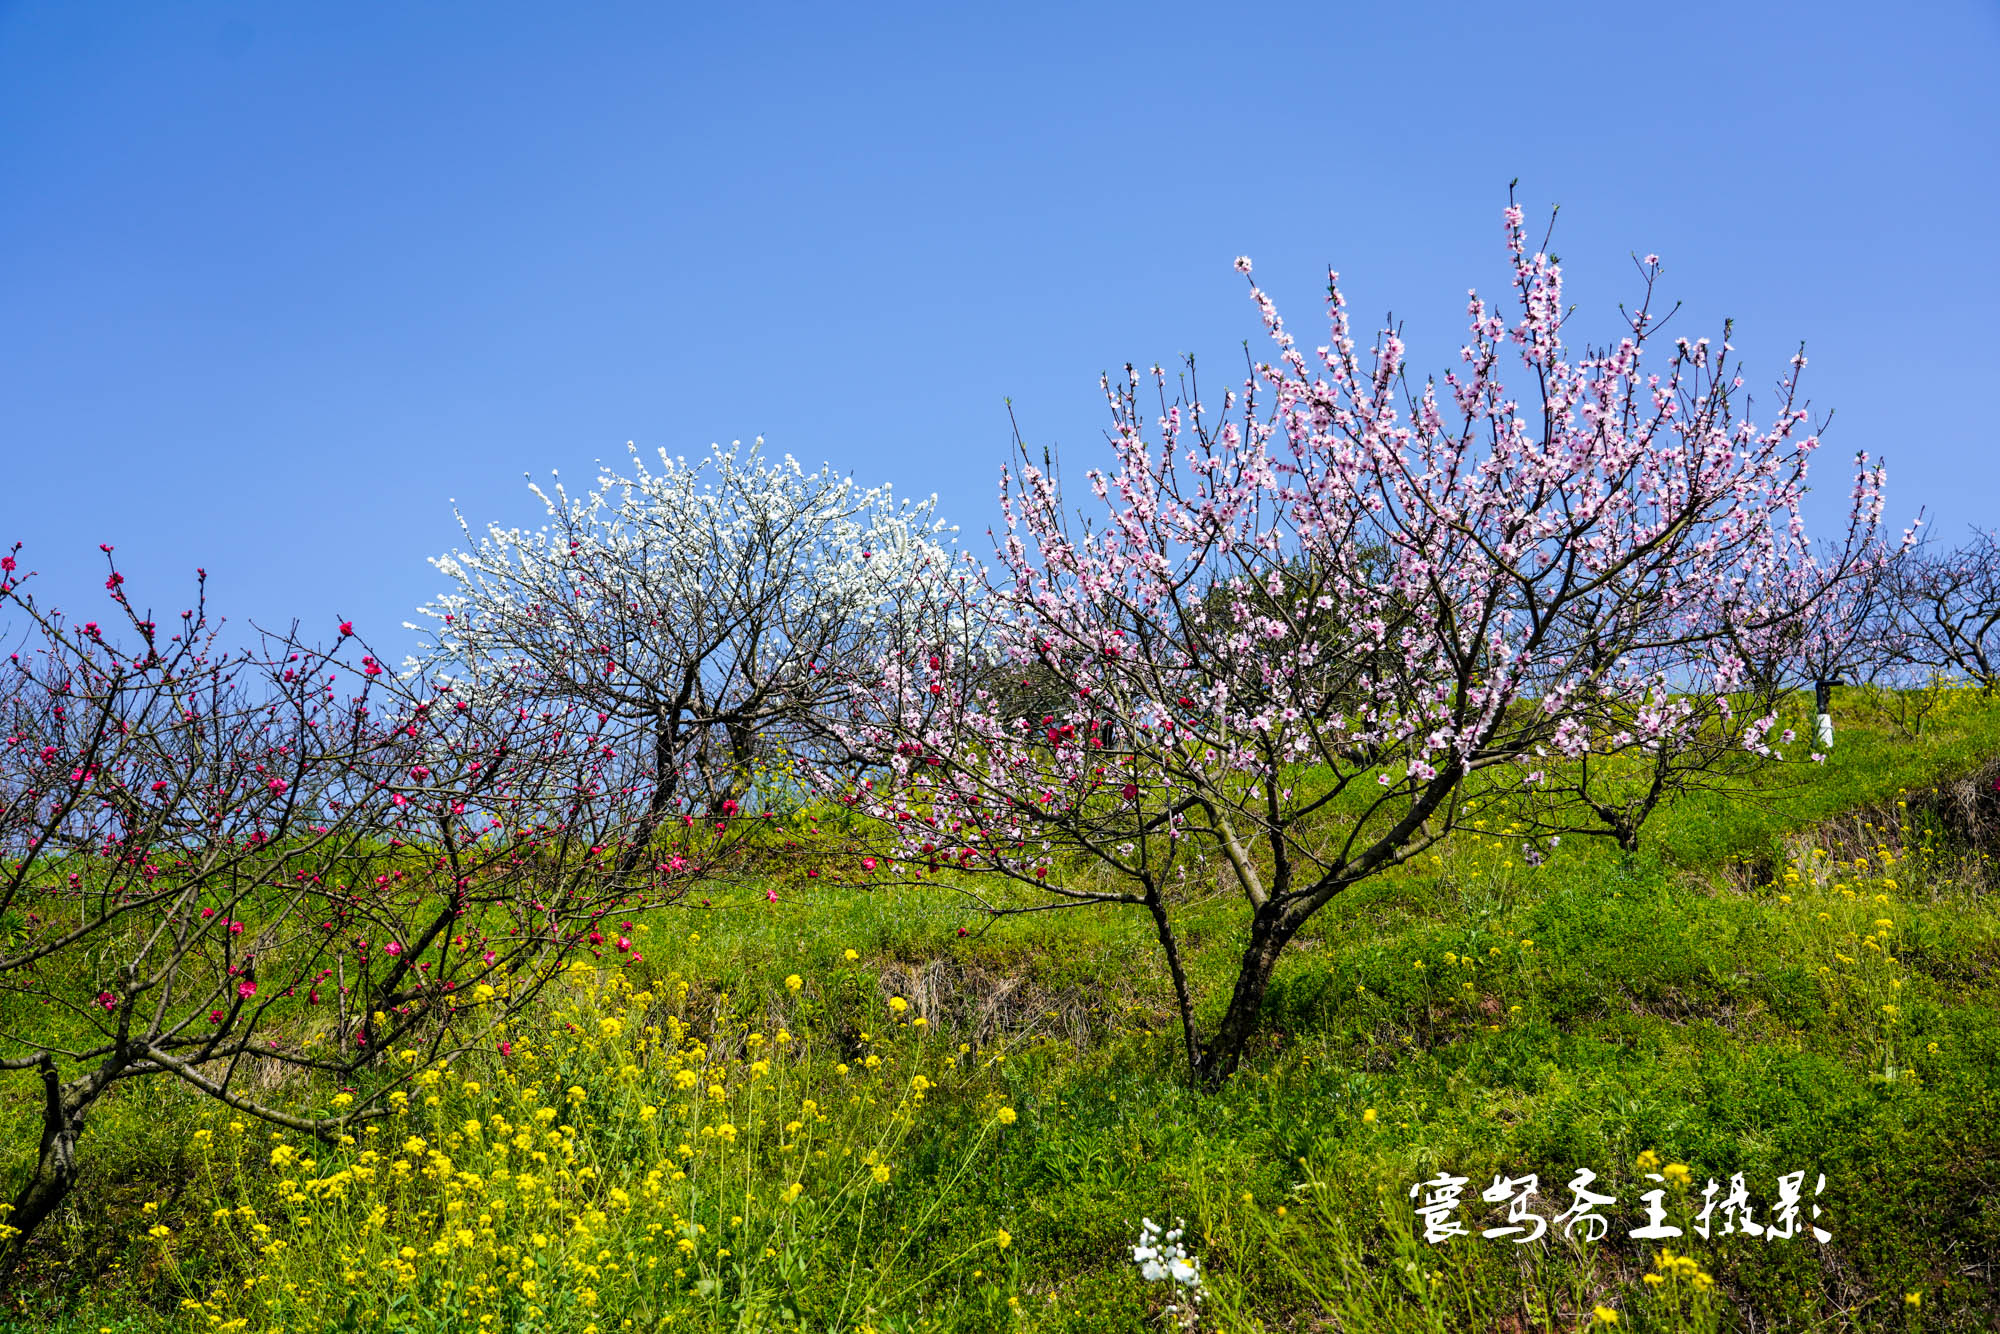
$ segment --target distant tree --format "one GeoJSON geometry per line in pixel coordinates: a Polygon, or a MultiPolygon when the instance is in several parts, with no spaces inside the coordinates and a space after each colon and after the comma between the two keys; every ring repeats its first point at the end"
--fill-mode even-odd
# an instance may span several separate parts
{"type": "MultiPolygon", "coordinates": [[[[1780,708],[1793,691],[1868,674],[1879,617],[1883,572],[1894,557],[1875,536],[1880,516],[1872,507],[1855,512],[1844,541],[1794,549],[1787,560],[1764,571],[1764,588],[1731,601],[1685,603],[1678,614],[1684,626],[1660,647],[1629,651],[1623,662],[1604,666],[1652,682],[1644,691],[1611,692],[1579,705],[1575,718],[1590,731],[1591,744],[1571,761],[1531,766],[1496,776],[1495,787],[1510,794],[1510,817],[1533,837],[1555,839],[1571,835],[1609,838],[1626,852],[1638,851],[1643,826],[1658,809],[1694,791],[1748,796],[1769,780],[1765,772],[1781,761],[1800,766],[1825,760],[1815,741],[1777,727],[1780,708]]],[[[1863,460],[1866,486],[1879,498],[1885,478],[1863,460]]],[[[1584,621],[1594,622],[1604,609],[1585,604],[1584,621]]]]}
{"type": "Polygon", "coordinates": [[[1893,566],[1884,593],[1890,605],[1888,653],[1903,668],[1962,677],[1989,694],[2000,688],[2000,541],[1993,530],[1974,528],[1968,542],[1947,551],[1928,538],[1893,566]]]}
{"type": "Polygon", "coordinates": [[[935,500],[896,503],[888,488],[862,489],[826,469],[806,474],[793,459],[768,460],[759,441],[749,451],[715,449],[693,465],[660,452],[658,470],[649,470],[633,448],[629,472],[603,471],[596,488],[579,500],[533,487],[550,521],[535,532],[499,528],[434,563],[454,588],[425,609],[431,638],[423,660],[437,671],[460,674],[473,692],[496,691],[506,700],[533,698],[598,714],[610,745],[645,759],[636,779],[647,795],[636,841],[622,854],[627,870],[644,860],[646,841],[668,818],[746,801],[754,763],[794,745],[826,741],[818,717],[855,673],[894,643],[905,609],[929,605],[919,590],[951,576],[951,554],[935,539],[945,526],[934,515],[935,500]]]}
{"type": "MultiPolygon", "coordinates": [[[[955,665],[951,647],[902,657],[857,680],[846,743],[879,761],[868,781],[821,780],[881,831],[880,853],[904,876],[933,876],[948,866],[1017,887],[1005,896],[959,880],[994,915],[1105,903],[1148,913],[1176,992],[1186,1058],[1197,1078],[1215,1084],[1242,1060],[1279,958],[1300,929],[1340,894],[1430,849],[1462,820],[1466,797],[1540,788],[1556,770],[1636,744],[1678,750],[1688,738],[1670,703],[1676,681],[1701,673],[1721,692],[1743,668],[1727,648],[1733,635],[1773,633],[1804,613],[1783,575],[1805,549],[1799,513],[1814,448],[1792,366],[1767,426],[1748,423],[1727,342],[1676,339],[1647,370],[1660,330],[1652,305],[1657,259],[1640,264],[1646,294],[1615,345],[1571,359],[1558,262],[1527,244],[1519,208],[1505,214],[1517,310],[1511,321],[1475,295],[1459,368],[1412,384],[1394,327],[1358,356],[1336,277],[1329,275],[1330,336],[1313,357],[1300,350],[1261,290],[1251,289],[1278,351],[1215,408],[1201,399],[1191,365],[1181,394],[1131,369],[1105,386],[1113,417],[1111,467],[1087,474],[1099,517],[1074,523],[1052,469],[1023,461],[1006,470],[996,569],[972,603],[1002,661],[1060,677],[1066,707],[1031,725],[955,665]],[[1185,881],[1226,865],[1243,900],[1243,954],[1219,1021],[1204,1026],[1171,909],[1185,881]],[[1502,384],[1502,359],[1518,357],[1527,401],[1502,384]],[[1110,743],[1093,722],[1115,720],[1110,743]]],[[[1866,529],[1881,479],[1862,466],[1851,527],[1866,529]]],[[[1760,719],[1737,740],[1761,745],[1760,719]]]]}

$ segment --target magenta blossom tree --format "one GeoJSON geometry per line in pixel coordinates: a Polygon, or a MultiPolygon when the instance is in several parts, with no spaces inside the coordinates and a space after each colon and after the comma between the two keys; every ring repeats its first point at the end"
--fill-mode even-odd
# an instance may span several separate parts
{"type": "MultiPolygon", "coordinates": [[[[1162,372],[1109,379],[1111,466],[1088,473],[1092,517],[1074,517],[1051,466],[1023,458],[1005,471],[997,561],[961,611],[982,633],[889,658],[857,688],[847,741],[878,761],[868,781],[825,785],[877,824],[885,872],[934,878],[947,871],[995,915],[1106,903],[1149,913],[1176,993],[1188,1066],[1210,1084],[1238,1067],[1284,948],[1328,903],[1433,847],[1461,820],[1466,802],[1557,789],[1556,775],[1633,750],[1673,754],[1688,745],[1684,693],[1726,697],[1744,678],[1734,641],[1784,633],[1803,611],[1794,571],[1807,548],[1801,506],[1816,445],[1792,360],[1763,424],[1753,424],[1728,340],[1665,338],[1653,308],[1658,258],[1640,262],[1641,299],[1609,346],[1570,349],[1559,265],[1529,243],[1518,206],[1504,220],[1513,281],[1510,313],[1472,294],[1460,363],[1436,378],[1413,379],[1394,327],[1359,351],[1335,274],[1328,277],[1329,338],[1308,353],[1254,285],[1250,288],[1276,350],[1215,406],[1203,400],[1190,363],[1175,395],[1162,372]],[[1191,990],[1171,909],[1185,885],[1219,880],[1241,898],[1242,962],[1218,1014],[1191,990]],[[1024,717],[989,661],[1060,704],[1024,717]]],[[[1881,474],[1862,459],[1855,484],[1850,540],[1863,543],[1879,515],[1881,474]]],[[[1731,727],[1727,745],[1753,758],[1773,747],[1762,711],[1731,727]]]]}
{"type": "Polygon", "coordinates": [[[359,1123],[387,1114],[417,1071],[494,1042],[494,1028],[533,999],[566,959],[584,951],[627,962],[641,952],[630,916],[683,895],[743,821],[686,821],[652,844],[657,862],[620,869],[641,804],[600,716],[490,697],[473,704],[445,680],[389,673],[344,622],[318,647],[291,631],[229,648],[200,600],[163,626],[134,606],[114,565],[108,568],[106,621],[78,621],[35,603],[14,549],[0,558],[0,605],[27,638],[0,668],[0,1000],[0,1076],[38,1082],[44,1125],[31,1169],[0,1208],[0,1274],[6,1271],[79,1178],[87,1122],[100,1101],[135,1078],[164,1077],[246,1114],[334,1142],[359,1123]]]}

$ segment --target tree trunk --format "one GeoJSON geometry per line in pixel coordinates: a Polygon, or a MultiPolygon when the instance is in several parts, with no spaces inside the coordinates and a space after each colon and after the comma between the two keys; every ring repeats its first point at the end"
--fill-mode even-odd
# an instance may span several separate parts
{"type": "Polygon", "coordinates": [[[652,839],[672,804],[677,791],[678,775],[673,766],[675,752],[671,725],[667,719],[661,718],[655,721],[655,786],[631,843],[620,857],[616,872],[621,880],[633,873],[650,851],[652,839]]]}
{"type": "Polygon", "coordinates": [[[36,1230],[63,1202],[74,1187],[78,1174],[78,1146],[88,1106],[100,1084],[96,1076],[86,1076],[67,1085],[60,1084],[54,1058],[45,1055],[40,1063],[45,1098],[44,1121],[37,1161],[30,1179],[14,1199],[12,1212],[3,1220],[18,1232],[12,1236],[7,1251],[0,1255],[0,1283],[11,1276],[36,1230]]]}
{"type": "Polygon", "coordinates": [[[1280,955],[1299,924],[1287,921],[1282,911],[1269,902],[1256,913],[1228,1009],[1213,1035],[1203,1046],[1196,1075],[1210,1090],[1220,1086],[1237,1069],[1257,1025],[1259,1013],[1280,955]]]}

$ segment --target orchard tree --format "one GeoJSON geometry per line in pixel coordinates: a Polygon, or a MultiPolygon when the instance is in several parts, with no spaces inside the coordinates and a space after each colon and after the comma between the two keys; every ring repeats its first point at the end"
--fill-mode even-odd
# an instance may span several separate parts
{"type": "Polygon", "coordinates": [[[1888,623],[1889,653],[1903,670],[1964,678],[1989,695],[2000,687],[2000,539],[1993,530],[1974,528],[1966,544],[1945,550],[1928,540],[1896,562],[1889,574],[1885,596],[1892,612],[1888,623]]]}
{"type": "Polygon", "coordinates": [[[564,960],[586,949],[629,960],[639,950],[617,918],[683,894],[731,831],[685,826],[657,864],[621,875],[614,854],[635,819],[629,788],[588,715],[470,704],[447,682],[390,674],[344,622],[322,648],[291,632],[229,649],[201,599],[164,626],[133,606],[115,564],[108,569],[109,618],[80,624],[35,603],[14,548],[0,560],[0,605],[23,618],[29,641],[0,668],[0,992],[7,1002],[0,1067],[39,1078],[44,1122],[33,1168],[0,1215],[0,1273],[12,1268],[35,1231],[75,1185],[92,1108],[131,1079],[166,1076],[239,1112],[332,1141],[389,1110],[418,1071],[493,1042],[493,1028],[534,998],[564,960]],[[278,1094],[286,1070],[315,1073],[316,1107],[278,1094]]]}
{"type": "Polygon", "coordinates": [[[432,625],[428,661],[439,671],[459,674],[473,694],[495,690],[504,700],[533,699],[597,715],[610,745],[643,758],[644,816],[625,863],[639,864],[651,833],[674,816],[686,819],[746,803],[753,764],[793,745],[826,743],[822,715],[862,669],[902,635],[910,611],[940,604],[921,590],[951,576],[934,500],[897,503],[887,487],[864,489],[824,468],[808,474],[791,458],[768,460],[759,441],[748,451],[715,449],[693,464],[660,451],[658,470],[649,469],[632,447],[629,472],[604,471],[587,497],[533,487],[549,521],[535,532],[494,527],[479,541],[434,562],[455,587],[424,610],[432,625]]]}
{"type": "MultiPolygon", "coordinates": [[[[1111,466],[1088,473],[1095,517],[1074,517],[1050,466],[1021,457],[1005,471],[996,566],[958,608],[982,629],[888,661],[856,682],[845,739],[879,766],[859,783],[829,772],[820,781],[883,831],[877,857],[902,876],[935,878],[947,869],[994,915],[1109,903],[1149,914],[1176,992],[1187,1064],[1211,1085],[1238,1067],[1285,946],[1335,898],[1431,849],[1464,819],[1466,807],[1551,788],[1563,769],[1687,745],[1677,685],[1694,676],[1711,696],[1729,692],[1743,669],[1731,641],[1780,631],[1803,612],[1786,573],[1807,549],[1800,508],[1815,447],[1793,360],[1765,425],[1752,424],[1728,340],[1664,338],[1653,304],[1658,258],[1641,261],[1642,298],[1610,346],[1572,353],[1558,262],[1528,242],[1519,208],[1509,204],[1504,226],[1513,279],[1511,315],[1473,294],[1460,364],[1435,378],[1412,379],[1394,326],[1358,352],[1336,274],[1327,281],[1331,334],[1315,352],[1301,350],[1262,291],[1250,288],[1276,350],[1217,404],[1204,400],[1190,363],[1176,392],[1161,371],[1108,378],[1111,466]],[[1242,899],[1244,952],[1218,1019],[1204,1024],[1171,910],[1184,885],[1221,879],[1242,899]],[[1032,720],[1004,707],[973,663],[990,653],[1029,681],[1061,680],[1063,704],[1032,720]]],[[[1862,462],[1849,530],[1865,536],[1878,509],[1880,474],[1862,462]]],[[[1732,725],[1728,744],[1757,751],[1773,723],[1764,713],[1732,725]]]]}
{"type": "Polygon", "coordinates": [[[1825,762],[1829,736],[1801,738],[1792,728],[1778,729],[1779,709],[1796,690],[1867,676],[1879,628],[1882,580],[1895,555],[1877,537],[1884,472],[1861,461],[1867,504],[1853,513],[1843,542],[1793,547],[1784,563],[1764,572],[1764,587],[1738,601],[1686,603],[1679,613],[1686,628],[1650,650],[1633,650],[1621,670],[1651,682],[1643,691],[1610,692],[1580,703],[1576,716],[1591,734],[1591,744],[1571,762],[1495,771],[1491,790],[1506,793],[1510,819],[1535,838],[1551,844],[1568,834],[1609,838],[1627,853],[1638,851],[1643,824],[1660,808],[1694,791],[1748,797],[1771,788],[1774,767],[1800,775],[1825,762]]]}

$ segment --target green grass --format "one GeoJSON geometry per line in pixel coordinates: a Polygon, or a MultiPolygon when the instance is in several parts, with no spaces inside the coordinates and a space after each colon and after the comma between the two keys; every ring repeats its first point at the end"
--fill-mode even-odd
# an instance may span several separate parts
{"type": "MultiPolygon", "coordinates": [[[[1987,869],[1897,800],[2000,755],[2000,711],[1966,699],[1907,739],[1857,713],[1825,768],[1754,799],[1693,798],[1657,815],[1636,858],[1586,840],[1530,871],[1499,828],[1340,900],[1312,924],[1280,968],[1246,1072],[1213,1095],[1188,1088],[1156,942],[1138,914],[1045,913],[980,930],[946,890],[845,888],[786,874],[647,921],[647,969],[626,990],[579,978],[550,1013],[519,1027],[516,1055],[462,1062],[377,1138],[274,1170],[268,1128],[245,1126],[158,1080],[132,1084],[96,1113],[86,1182],[6,1296],[17,1326],[58,1329],[562,1329],[1135,1329],[1160,1327],[1169,1295],[1129,1261],[1140,1218],[1182,1219],[1209,1281],[1203,1325],[1242,1329],[1571,1330],[1615,1311],[1620,1329],[1986,1329],[2000,1302],[2000,1209],[1986,1186],[2000,1170],[2000,926],[1987,869]],[[1411,1234],[1410,1185],[1448,1168],[1476,1193],[1497,1174],[1539,1174],[1545,1212],[1567,1206],[1569,1178],[1586,1167],[1618,1201],[1603,1243],[1458,1240],[1436,1247],[1411,1234]],[[1687,1237],[1665,1244],[1693,1265],[1663,1266],[1661,1243],[1633,1241],[1643,1154],[1692,1169],[1693,1187],[1662,1186],[1681,1227],[1704,1180],[1745,1172],[1761,1216],[1779,1172],[1826,1173],[1826,1244],[1687,1237]],[[554,1160],[557,1194],[524,1205],[462,1128],[557,1101],[566,1149],[535,1141],[554,1160]],[[350,1169],[373,1148],[377,1177],[334,1202],[281,1186],[350,1169]],[[430,1147],[483,1178],[480,1191],[424,1176],[430,1147]],[[440,1256],[429,1248],[482,1211],[495,1221],[440,1256]],[[786,1129],[810,1097],[826,1116],[807,1141],[786,1129]],[[686,1093],[672,1075],[693,1064],[705,1082],[686,1093]],[[701,1226],[692,1256],[673,1238],[701,1226]],[[649,1023],[667,1040],[637,1049],[649,1023]]],[[[1238,905],[1217,897],[1178,909],[1199,993],[1218,1003],[1236,966],[1238,905]]],[[[35,1142],[34,1086],[0,1076],[0,1169],[18,1174],[35,1142]]],[[[321,1107],[329,1091],[297,1084],[279,1096],[321,1107]]]]}

